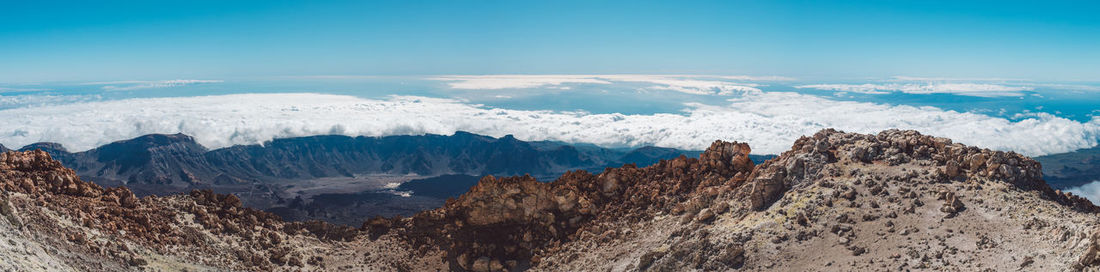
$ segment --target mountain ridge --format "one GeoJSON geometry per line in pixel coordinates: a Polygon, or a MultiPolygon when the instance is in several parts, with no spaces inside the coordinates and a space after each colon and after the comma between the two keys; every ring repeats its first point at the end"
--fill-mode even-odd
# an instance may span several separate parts
{"type": "Polygon", "coordinates": [[[1044,167],[1043,171],[1045,179],[1053,186],[1060,189],[1065,189],[1088,184],[1095,181],[1100,180],[1100,147],[1093,147],[1072,152],[1035,157],[1035,160],[1041,162],[1044,167]]]}
{"type": "Polygon", "coordinates": [[[579,147],[555,142],[524,142],[509,136],[494,138],[460,131],[451,136],[435,135],[374,137],[329,135],[274,139],[261,145],[242,145],[209,150],[197,143],[192,137],[182,134],[152,134],[112,143],[87,151],[71,153],[59,144],[44,142],[24,146],[21,151],[42,149],[83,177],[112,185],[143,183],[176,186],[225,184],[333,177],[348,177],[363,173],[417,174],[427,176],[450,174],[482,175],[489,174],[503,175],[530,174],[538,176],[552,176],[570,169],[595,169],[639,161],[649,163],[683,154],[694,155],[698,152],[654,147],[645,147],[628,151],[595,147],[579,147]]]}
{"type": "MultiPolygon", "coordinates": [[[[108,144],[87,151],[70,153],[62,145],[54,143],[37,143],[26,146],[20,150],[43,150],[76,172],[83,179],[111,187],[124,185],[139,196],[184,193],[194,189],[210,189],[218,193],[231,193],[240,197],[245,206],[276,212],[282,216],[298,220],[320,219],[335,223],[356,225],[361,216],[388,215],[406,215],[442,205],[446,195],[457,196],[473,185],[467,178],[431,179],[438,176],[461,175],[475,178],[484,175],[533,175],[545,181],[572,169],[584,169],[595,172],[629,163],[643,166],[682,155],[697,156],[699,152],[653,147],[633,149],[613,149],[587,145],[569,145],[558,142],[525,142],[510,136],[496,138],[460,131],[451,136],[439,135],[368,137],[328,135],[275,139],[260,145],[243,145],[210,150],[197,143],[194,138],[183,134],[151,134],[108,144]],[[434,182],[460,182],[460,184],[424,184],[418,188],[429,186],[451,189],[428,196],[396,197],[389,184],[400,184],[411,180],[426,180],[434,182]]],[[[409,191],[407,187],[397,187],[408,195],[426,190],[409,191]]]]}

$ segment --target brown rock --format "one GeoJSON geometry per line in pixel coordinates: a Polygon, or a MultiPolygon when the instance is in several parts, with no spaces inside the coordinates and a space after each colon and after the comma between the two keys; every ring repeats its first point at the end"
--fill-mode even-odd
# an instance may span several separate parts
{"type": "Polygon", "coordinates": [[[470,271],[481,272],[488,272],[493,271],[491,266],[492,260],[488,257],[480,257],[474,261],[471,267],[470,271]]]}
{"type": "Polygon", "coordinates": [[[1085,252],[1079,257],[1077,263],[1073,266],[1078,270],[1082,269],[1086,267],[1096,266],[1100,265],[1100,230],[1096,230],[1098,231],[1093,232],[1089,239],[1089,244],[1085,252]]]}
{"type": "Polygon", "coordinates": [[[696,216],[695,220],[698,222],[705,223],[709,223],[713,220],[715,219],[715,214],[708,208],[700,211],[698,215],[696,216]]]}
{"type": "Polygon", "coordinates": [[[953,178],[958,176],[961,174],[960,171],[960,167],[957,161],[951,160],[952,161],[948,161],[944,167],[944,172],[949,178],[953,178]]]}
{"type": "Polygon", "coordinates": [[[943,197],[944,203],[940,210],[941,211],[948,214],[947,217],[953,217],[957,213],[964,209],[964,205],[954,192],[946,192],[943,197]]]}

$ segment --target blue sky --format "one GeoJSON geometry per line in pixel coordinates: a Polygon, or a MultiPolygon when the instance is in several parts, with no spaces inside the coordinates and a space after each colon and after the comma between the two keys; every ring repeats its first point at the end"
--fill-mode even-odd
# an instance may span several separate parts
{"type": "Polygon", "coordinates": [[[572,74],[646,73],[781,75],[805,79],[854,79],[902,75],[940,77],[989,77],[1060,81],[1099,81],[1100,71],[1100,5],[1094,2],[1016,1],[574,1],[231,1],[6,1],[0,4],[0,82],[18,82],[200,78],[238,78],[297,75],[342,75],[523,74],[567,73],[572,74]]]}

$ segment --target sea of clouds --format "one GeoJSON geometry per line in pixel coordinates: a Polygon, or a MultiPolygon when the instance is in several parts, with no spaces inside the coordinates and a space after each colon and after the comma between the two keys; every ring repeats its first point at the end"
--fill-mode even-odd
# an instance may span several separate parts
{"type": "Polygon", "coordinates": [[[981,97],[1023,96],[1025,91],[1032,91],[1036,88],[1028,86],[1012,86],[984,83],[952,83],[900,83],[878,84],[864,83],[866,84],[820,84],[800,85],[795,87],[801,89],[810,89],[827,90],[871,94],[887,94],[893,92],[898,92],[912,94],[950,94],[981,97]]]}
{"type": "Polygon", "coordinates": [[[275,138],[330,134],[377,136],[392,135],[451,134],[458,130],[499,137],[510,134],[522,140],[552,140],[608,146],[657,146],[701,150],[715,140],[748,141],[756,154],[775,154],[786,150],[799,137],[828,127],[851,132],[872,133],[891,128],[915,129],[927,134],[952,138],[958,142],[994,149],[1015,151],[1031,156],[1065,152],[1095,146],[1100,136],[1100,118],[1080,122],[1042,113],[1008,119],[936,108],[833,100],[813,95],[784,92],[756,92],[731,98],[721,105],[686,104],[681,113],[635,114],[609,114],[493,108],[452,99],[400,96],[378,99],[367,99],[350,96],[307,93],[281,94],[250,94],[164,98],[144,98],[51,105],[0,110],[0,143],[13,148],[40,141],[59,142],[72,151],[87,150],[107,143],[152,133],[182,133],[194,136],[204,147],[217,148],[240,144],[256,144],[275,138]]]}
{"type": "MultiPolygon", "coordinates": [[[[492,90],[546,88],[569,89],[573,85],[584,84],[607,85],[626,82],[652,85],[642,89],[657,90],[665,90],[700,95],[725,95],[754,94],[762,92],[760,88],[768,83],[794,81],[794,78],[775,76],[730,76],[698,75],[647,75],[612,74],[608,75],[462,75],[433,77],[428,79],[448,82],[449,87],[456,89],[492,90]]],[[[1077,89],[1096,90],[1095,86],[1062,85],[1038,84],[1021,80],[929,78],[898,76],[884,82],[874,83],[850,84],[824,83],[795,85],[794,88],[869,94],[887,94],[896,92],[910,94],[951,94],[964,96],[989,97],[1022,96],[1038,87],[1055,87],[1077,89]]]]}
{"type": "Polygon", "coordinates": [[[1084,197],[1093,203],[1100,205],[1100,181],[1094,181],[1087,184],[1077,187],[1070,188],[1064,191],[1084,197]]]}
{"type": "Polygon", "coordinates": [[[81,84],[83,85],[101,85],[100,89],[108,91],[127,91],[145,89],[167,88],[201,84],[222,83],[222,80],[209,80],[187,79],[177,79],[173,80],[141,81],[120,81],[98,82],[91,82],[81,84]]]}
{"type": "Polygon", "coordinates": [[[689,75],[647,75],[613,74],[611,75],[469,75],[443,76],[430,78],[431,80],[444,81],[448,82],[448,86],[455,89],[490,90],[546,88],[568,89],[577,84],[585,84],[608,85],[618,83],[630,83],[649,84],[641,89],[671,91],[699,95],[717,95],[726,96],[742,94],[756,94],[763,91],[757,87],[765,86],[751,81],[786,81],[790,78],[771,76],[764,77],[742,76],[711,76],[689,75]]]}

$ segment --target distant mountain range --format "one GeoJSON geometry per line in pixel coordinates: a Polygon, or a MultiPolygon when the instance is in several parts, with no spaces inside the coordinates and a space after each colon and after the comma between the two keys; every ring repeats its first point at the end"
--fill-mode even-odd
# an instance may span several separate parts
{"type": "Polygon", "coordinates": [[[136,184],[160,184],[176,186],[187,186],[199,184],[226,184],[311,179],[327,177],[349,177],[366,173],[407,174],[430,176],[452,174],[475,175],[530,175],[538,177],[552,177],[568,170],[583,169],[599,169],[630,163],[646,165],[683,155],[695,157],[699,152],[653,147],[633,149],[613,149],[553,142],[524,142],[509,136],[496,138],[457,131],[453,136],[436,135],[372,137],[318,136],[278,139],[259,145],[244,145],[212,150],[208,150],[189,136],[181,134],[152,134],[109,144],[88,151],[72,153],[57,143],[34,143],[19,150],[42,149],[83,177],[102,183],[136,184]]]}
{"type": "MultiPolygon", "coordinates": [[[[216,192],[238,194],[246,206],[267,209],[293,220],[323,219],[332,222],[359,222],[363,217],[377,215],[410,215],[418,211],[440,206],[447,197],[460,195],[484,175],[506,176],[530,175],[547,182],[571,169],[599,173],[606,168],[632,164],[642,167],[681,156],[698,157],[701,152],[654,147],[629,148],[604,148],[593,145],[575,145],[549,141],[527,142],[508,136],[497,138],[461,132],[449,136],[437,135],[371,137],[353,137],[332,135],[277,139],[258,145],[245,145],[209,150],[185,134],[152,134],[109,144],[84,152],[69,152],[61,144],[44,142],[27,145],[19,150],[43,150],[84,179],[106,186],[126,185],[139,195],[165,195],[199,189],[212,189],[216,192]],[[394,190],[414,195],[401,198],[394,190]],[[382,188],[391,183],[400,187],[382,188]]],[[[775,156],[752,156],[758,163],[775,156]]]]}
{"type": "MultiPolygon", "coordinates": [[[[459,175],[475,176],[490,175],[504,176],[529,174],[542,179],[549,179],[569,170],[581,169],[598,172],[607,167],[615,167],[630,163],[644,166],[682,155],[695,158],[700,152],[657,147],[627,148],[606,148],[590,145],[546,141],[524,142],[509,136],[495,138],[460,131],[451,136],[437,135],[370,137],[355,137],[332,135],[276,139],[260,145],[245,145],[209,150],[196,142],[192,137],[181,134],[153,134],[116,142],[83,152],[68,152],[61,144],[46,142],[35,143],[17,149],[21,151],[42,149],[67,166],[76,170],[81,177],[105,185],[115,186],[127,184],[141,192],[143,188],[186,188],[310,179],[329,177],[349,177],[359,174],[414,174],[422,176],[459,175]]],[[[1073,152],[1034,157],[1043,165],[1044,178],[1055,188],[1067,188],[1081,185],[1100,179],[1100,146],[1073,152]]],[[[774,156],[754,155],[753,160],[759,163],[774,156]]],[[[0,152],[12,150],[0,144],[0,152]]]]}
{"type": "MultiPolygon", "coordinates": [[[[359,174],[414,174],[422,176],[459,175],[473,176],[492,175],[504,176],[529,174],[545,181],[569,170],[582,169],[595,172],[629,163],[645,166],[682,155],[695,158],[700,152],[657,147],[627,148],[602,148],[597,146],[546,141],[524,142],[509,136],[496,138],[458,131],[453,136],[435,135],[374,137],[318,136],[277,139],[258,145],[244,145],[212,150],[208,150],[189,136],[181,134],[152,134],[113,143],[83,152],[69,153],[61,144],[45,142],[31,144],[17,149],[21,151],[43,149],[66,166],[76,170],[82,178],[111,186],[126,184],[143,193],[143,188],[186,188],[310,179],[329,177],[349,177],[359,174]]],[[[1062,189],[1082,185],[1100,179],[1100,146],[1072,152],[1034,157],[1042,164],[1044,177],[1053,187],[1062,189]]],[[[753,155],[752,159],[758,163],[775,156],[753,155]]],[[[0,144],[0,152],[11,150],[0,144]]]]}
{"type": "Polygon", "coordinates": [[[1093,147],[1095,148],[1083,149],[1072,152],[1042,156],[1033,158],[1041,163],[1043,170],[1044,178],[1053,188],[1064,189],[1079,186],[1095,181],[1100,180],[1100,147],[1093,147]]]}

